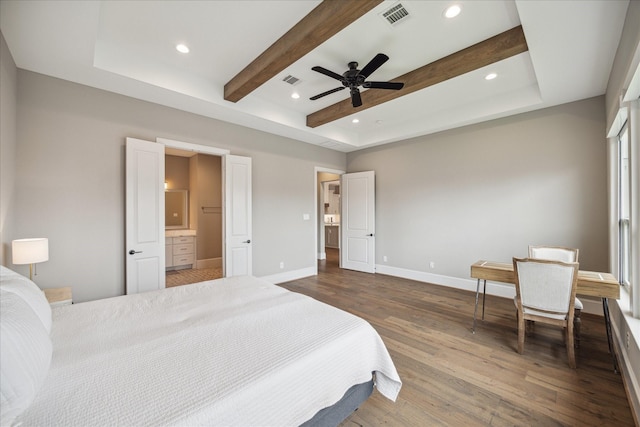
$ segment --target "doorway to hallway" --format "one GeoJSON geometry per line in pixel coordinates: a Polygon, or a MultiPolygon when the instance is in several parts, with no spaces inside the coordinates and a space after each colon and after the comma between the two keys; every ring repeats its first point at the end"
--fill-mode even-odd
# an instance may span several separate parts
{"type": "Polygon", "coordinates": [[[316,167],[317,233],[317,259],[322,260],[326,259],[328,250],[338,254],[339,261],[340,235],[340,177],[343,171],[325,170],[316,167]]]}

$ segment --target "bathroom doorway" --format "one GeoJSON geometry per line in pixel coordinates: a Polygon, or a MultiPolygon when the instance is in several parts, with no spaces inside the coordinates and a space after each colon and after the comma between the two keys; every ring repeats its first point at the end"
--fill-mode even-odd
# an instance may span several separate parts
{"type": "MultiPolygon", "coordinates": [[[[165,191],[167,196],[180,192],[186,195],[183,212],[165,211],[166,233],[166,288],[194,283],[223,277],[222,208],[222,182],[221,157],[219,156],[168,148],[165,151],[165,191]],[[182,216],[186,218],[181,227],[169,226],[170,221],[177,216],[182,216]]],[[[167,210],[171,204],[166,203],[167,210]]]]}

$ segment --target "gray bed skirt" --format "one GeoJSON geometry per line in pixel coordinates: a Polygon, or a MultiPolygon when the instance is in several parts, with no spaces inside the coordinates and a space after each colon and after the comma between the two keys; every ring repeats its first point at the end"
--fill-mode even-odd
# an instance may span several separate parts
{"type": "Polygon", "coordinates": [[[318,411],[311,419],[301,425],[301,427],[336,427],[359,407],[371,394],[373,390],[374,383],[373,379],[368,382],[352,386],[336,404],[318,411]]]}

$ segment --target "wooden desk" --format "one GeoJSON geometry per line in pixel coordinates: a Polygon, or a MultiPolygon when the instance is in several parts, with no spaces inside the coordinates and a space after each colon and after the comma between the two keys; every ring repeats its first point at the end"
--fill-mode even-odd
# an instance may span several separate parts
{"type": "MultiPolygon", "coordinates": [[[[617,363],[613,349],[610,318],[608,306],[608,298],[620,299],[620,284],[612,274],[579,270],[578,275],[577,287],[576,294],[581,295],[597,297],[602,299],[605,323],[610,353],[612,354],[614,365],[614,369],[617,373],[617,363]]],[[[482,318],[484,321],[484,314],[486,291],[486,280],[515,285],[515,280],[513,267],[513,263],[506,263],[480,260],[471,265],[471,277],[477,279],[477,283],[472,332],[475,333],[480,281],[484,280],[483,303],[483,309],[482,318]]]]}

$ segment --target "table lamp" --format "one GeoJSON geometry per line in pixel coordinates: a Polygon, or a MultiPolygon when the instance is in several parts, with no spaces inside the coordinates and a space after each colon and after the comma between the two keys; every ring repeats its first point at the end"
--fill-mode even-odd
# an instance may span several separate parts
{"type": "Polygon", "coordinates": [[[29,238],[25,239],[12,240],[12,263],[17,265],[24,264],[29,264],[30,280],[33,280],[33,264],[41,262],[48,261],[49,257],[48,246],[48,238],[29,238]]]}

